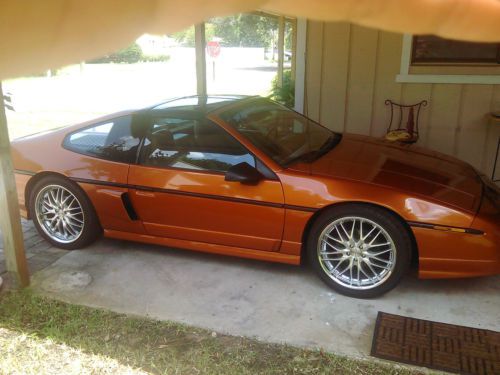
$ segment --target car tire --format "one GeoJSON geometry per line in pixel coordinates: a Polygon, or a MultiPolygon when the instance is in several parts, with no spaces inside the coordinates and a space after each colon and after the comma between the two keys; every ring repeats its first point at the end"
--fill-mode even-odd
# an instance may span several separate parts
{"type": "Polygon", "coordinates": [[[56,247],[68,250],[79,249],[87,246],[93,242],[101,235],[102,231],[96,212],[89,199],[80,187],[68,179],[57,176],[47,176],[36,182],[31,192],[29,203],[31,217],[38,232],[50,243],[56,247]]]}
{"type": "Polygon", "coordinates": [[[381,208],[360,204],[347,204],[328,209],[315,220],[309,234],[306,246],[309,262],[322,280],[333,289],[344,295],[356,298],[371,298],[379,296],[394,288],[400,281],[410,265],[412,249],[412,242],[409,232],[402,222],[396,216],[381,208]]]}

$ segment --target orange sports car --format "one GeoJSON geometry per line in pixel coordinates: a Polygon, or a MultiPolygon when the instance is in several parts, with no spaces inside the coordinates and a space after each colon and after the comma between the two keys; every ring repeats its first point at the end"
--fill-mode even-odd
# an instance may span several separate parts
{"type": "Polygon", "coordinates": [[[22,215],[33,220],[40,234],[55,246],[67,249],[83,248],[102,234],[109,237],[201,251],[298,265],[306,258],[322,280],[339,292],[354,297],[372,297],[388,291],[398,283],[413,260],[417,262],[421,278],[450,278],[500,274],[500,204],[498,187],[467,164],[448,156],[414,146],[404,146],[365,136],[335,133],[298,113],[264,98],[229,96],[193,96],[170,100],[148,108],[118,113],[89,122],[13,141],[12,150],[22,215]]]}

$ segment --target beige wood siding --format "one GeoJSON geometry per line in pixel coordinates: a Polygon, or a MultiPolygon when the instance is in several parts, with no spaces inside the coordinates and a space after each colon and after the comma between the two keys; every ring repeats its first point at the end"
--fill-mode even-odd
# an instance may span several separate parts
{"type": "Polygon", "coordinates": [[[490,176],[498,137],[500,133],[500,123],[495,124],[487,119],[489,112],[500,110],[500,85],[396,83],[394,78],[399,73],[402,49],[402,35],[344,23],[327,23],[308,21],[306,63],[305,109],[308,115],[334,130],[370,135],[380,137],[384,135],[389,121],[389,108],[383,103],[387,99],[406,104],[412,104],[421,100],[428,100],[429,105],[422,111],[419,124],[421,133],[419,145],[455,156],[470,163],[490,176]]]}

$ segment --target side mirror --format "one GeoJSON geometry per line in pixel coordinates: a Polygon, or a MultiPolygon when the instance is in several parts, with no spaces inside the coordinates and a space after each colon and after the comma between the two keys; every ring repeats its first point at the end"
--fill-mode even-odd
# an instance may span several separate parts
{"type": "Polygon", "coordinates": [[[263,175],[255,168],[245,162],[244,162],[231,166],[225,175],[225,181],[238,182],[243,183],[241,184],[256,185],[262,178],[263,180],[263,175]]]}

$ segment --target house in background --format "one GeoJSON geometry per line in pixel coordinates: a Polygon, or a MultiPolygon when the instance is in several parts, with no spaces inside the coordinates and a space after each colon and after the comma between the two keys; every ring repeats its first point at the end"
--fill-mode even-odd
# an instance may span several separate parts
{"type": "MultiPolygon", "coordinates": [[[[345,23],[330,23],[307,21],[305,43],[304,88],[297,83],[297,100],[303,101],[303,110],[305,114],[334,130],[382,137],[385,133],[390,120],[390,109],[384,103],[387,98],[401,104],[413,104],[425,99],[430,104],[421,111],[419,145],[451,155],[468,162],[488,176],[492,175],[500,132],[500,123],[491,117],[491,113],[500,111],[500,44],[473,45],[466,43],[445,41],[435,37],[416,37],[376,30],[345,23]]],[[[496,178],[500,177],[500,168],[497,162],[496,178]]],[[[299,20],[298,40],[301,41],[299,20]]]]}
{"type": "Polygon", "coordinates": [[[178,45],[177,41],[173,38],[169,37],[165,35],[160,36],[147,34],[144,34],[138,38],[136,42],[140,47],[144,55],[153,56],[169,55],[170,48],[174,47],[178,45]]]}

